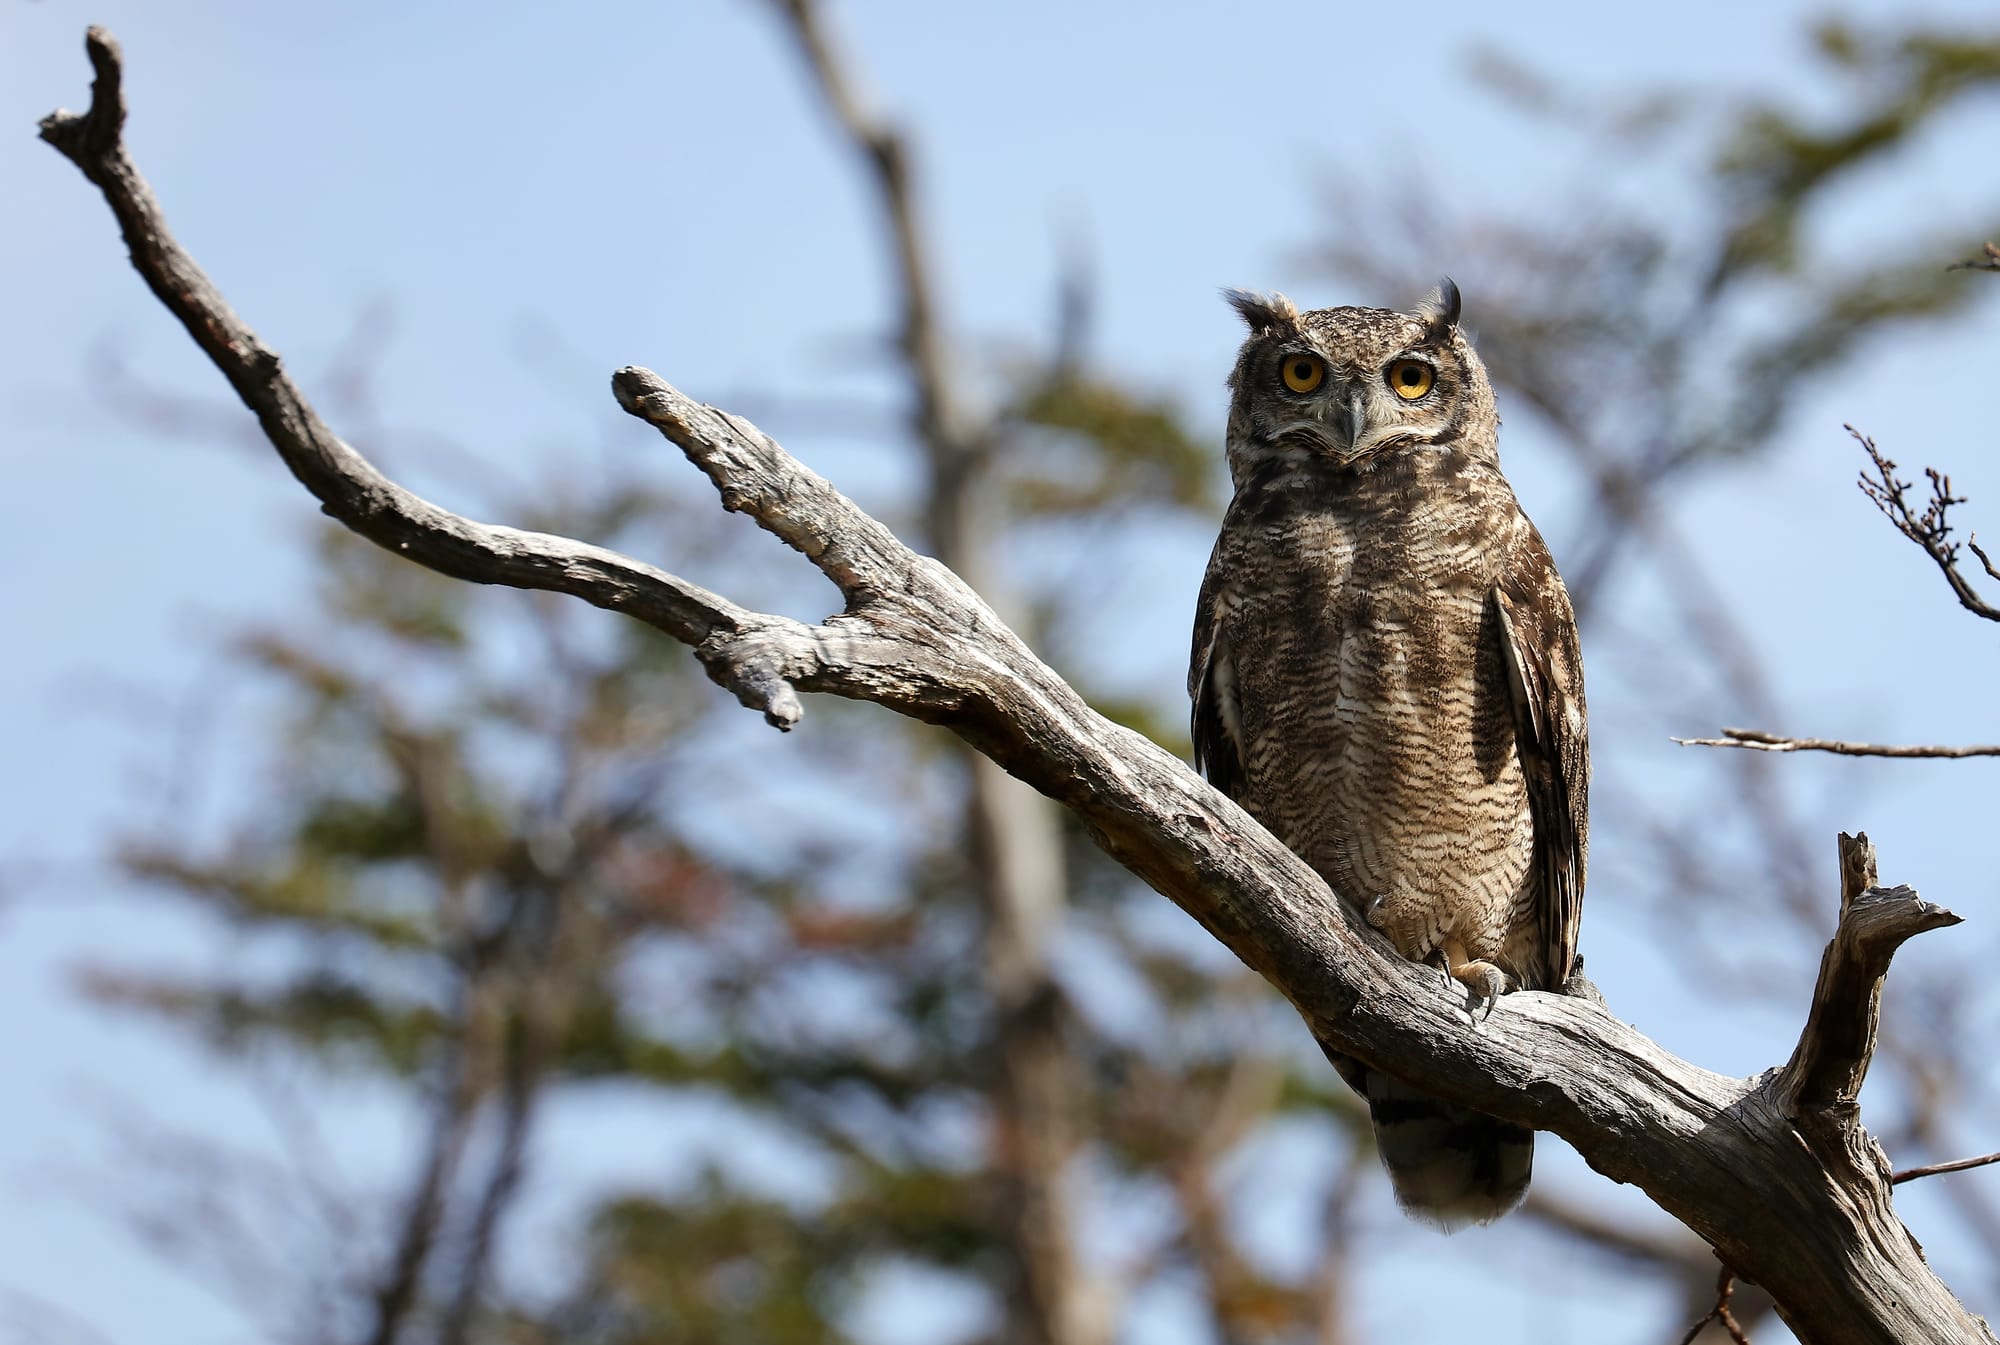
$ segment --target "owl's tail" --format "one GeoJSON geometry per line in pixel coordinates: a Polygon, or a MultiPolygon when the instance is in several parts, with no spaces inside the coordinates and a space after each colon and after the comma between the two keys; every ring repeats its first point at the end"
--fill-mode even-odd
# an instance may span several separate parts
{"type": "Polygon", "coordinates": [[[1436,1099],[1347,1057],[1328,1052],[1329,1060],[1369,1106],[1379,1152],[1388,1171],[1398,1202],[1410,1217],[1445,1232],[1494,1221],[1515,1208],[1524,1197],[1532,1174],[1533,1131],[1436,1099]]]}

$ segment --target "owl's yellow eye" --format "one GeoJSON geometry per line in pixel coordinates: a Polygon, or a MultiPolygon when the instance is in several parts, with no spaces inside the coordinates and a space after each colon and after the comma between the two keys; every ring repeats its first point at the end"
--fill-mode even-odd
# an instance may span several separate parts
{"type": "Polygon", "coordinates": [[[1318,388],[1323,380],[1325,372],[1324,363],[1317,356],[1299,353],[1285,355],[1281,367],[1281,374],[1286,387],[1294,393],[1307,394],[1318,388]]]}
{"type": "Polygon", "coordinates": [[[1389,386],[1401,399],[1412,401],[1421,398],[1432,388],[1436,374],[1430,365],[1420,360],[1402,359],[1392,363],[1386,371],[1385,376],[1389,386]]]}

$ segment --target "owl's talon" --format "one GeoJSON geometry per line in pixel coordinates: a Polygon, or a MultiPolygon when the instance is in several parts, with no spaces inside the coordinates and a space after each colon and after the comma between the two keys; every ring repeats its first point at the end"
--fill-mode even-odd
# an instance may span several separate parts
{"type": "Polygon", "coordinates": [[[1498,966],[1489,961],[1469,959],[1460,941],[1447,938],[1440,950],[1450,979],[1464,986],[1466,991],[1466,1011],[1477,1025],[1490,1017],[1494,1004],[1507,988],[1507,977],[1498,966]]]}
{"type": "Polygon", "coordinates": [[[1489,963],[1474,963],[1460,969],[1456,976],[1467,986],[1467,1013],[1479,1024],[1490,1018],[1494,1006],[1501,994],[1505,992],[1505,978],[1498,968],[1489,963]]]}

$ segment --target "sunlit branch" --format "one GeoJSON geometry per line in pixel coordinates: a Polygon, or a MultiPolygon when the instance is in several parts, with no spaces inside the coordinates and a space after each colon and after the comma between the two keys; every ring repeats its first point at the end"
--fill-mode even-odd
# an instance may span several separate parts
{"type": "Polygon", "coordinates": [[[1673,738],[1679,745],[1745,749],[1770,752],[1816,751],[1848,756],[1917,759],[1951,759],[2000,755],[2000,745],[1887,745],[1815,738],[1790,738],[1752,729],[1724,728],[1720,738],[1673,738]]]}
{"type": "Polygon", "coordinates": [[[1905,1169],[1897,1172],[1890,1178],[1893,1185],[1925,1177],[1964,1171],[2000,1162],[2000,1151],[1980,1156],[1905,1169]]]}
{"type": "MultiPolygon", "coordinates": [[[[1896,477],[1897,464],[1880,452],[1873,438],[1846,424],[1847,431],[1861,444],[1875,470],[1872,476],[1864,469],[1857,484],[1901,534],[1922,548],[1936,564],[1963,608],[1990,621],[2000,621],[2000,609],[1980,596],[1959,569],[1959,543],[1952,538],[1952,526],[1947,517],[1952,506],[1966,502],[1966,497],[1953,495],[1950,477],[1934,468],[1925,469],[1931,492],[1919,510],[1909,499],[1912,482],[1896,477]]],[[[1988,577],[2000,581],[2000,570],[1974,537],[1963,544],[1979,560],[1988,577]]]]}

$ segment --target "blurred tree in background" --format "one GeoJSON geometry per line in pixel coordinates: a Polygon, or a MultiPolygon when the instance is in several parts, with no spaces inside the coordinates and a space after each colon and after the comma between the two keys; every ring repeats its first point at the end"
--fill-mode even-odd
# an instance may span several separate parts
{"type": "MultiPolygon", "coordinates": [[[[343,1189],[320,1158],[311,1115],[291,1116],[295,1162],[269,1172],[191,1137],[157,1137],[158,1178],[125,1202],[162,1248],[232,1285],[274,1338],[316,1342],[812,1342],[856,1339],[856,1307],[885,1275],[939,1274],[977,1287],[1000,1345],[1087,1345],[1134,1338],[1134,1305],[1149,1293],[1199,1305],[1220,1342],[1346,1341],[1356,1230],[1437,1257],[1450,1248],[1386,1215],[1364,1118],[1281,1002],[1044,803],[940,734],[856,705],[825,702],[778,779],[739,767],[746,717],[664,636],[551,596],[473,590],[329,530],[314,610],[238,640],[232,656],[280,694],[268,793],[220,848],[190,847],[171,826],[127,845],[128,867],[241,931],[224,974],[93,967],[92,994],[169,1020],[256,1069],[276,1059],[387,1090],[420,1119],[396,1190],[343,1189]],[[711,1112],[745,1136],[741,1152],[656,1186],[579,1194],[561,1231],[527,1226],[519,1211],[550,1111],[618,1085],[711,1112]],[[1275,1254],[1245,1213],[1274,1189],[1274,1164],[1298,1242],[1275,1254]],[[747,842],[733,818],[783,816],[791,843],[747,842]],[[1307,1132],[1337,1160],[1288,1171],[1307,1132]]],[[[1698,151],[1673,203],[1583,195],[1511,217],[1445,208],[1426,194],[1341,199],[1316,259],[1356,302],[1407,301],[1451,256],[1521,452],[1523,419],[1575,474],[1567,514],[1531,500],[1584,612],[1595,715],[1644,719],[1653,735],[1782,717],[1738,609],[1669,510],[1678,491],[1759,458],[1802,393],[1900,324],[1944,318],[1976,297],[1972,279],[1943,271],[1985,228],[1952,220],[1859,268],[1815,253],[1814,222],[1829,196],[2000,76],[2000,38],[1828,29],[1818,37],[1843,109],[1827,117],[1689,95],[1577,110],[1564,89],[1496,59],[1487,72],[1518,110],[1586,128],[1618,153],[1698,151]]],[[[870,110],[808,0],[787,0],[777,11],[878,205],[899,291],[902,446],[922,468],[908,531],[975,584],[1087,695],[1106,602],[1134,537],[1219,512],[1223,474],[1212,405],[1190,408],[1088,357],[1088,275],[1065,276],[1048,351],[966,375],[934,298],[912,146],[870,110]]],[[[1750,909],[1784,955],[1810,962],[1824,931],[1823,839],[1803,833],[1778,762],[1739,752],[1696,760],[1598,759],[1596,903],[1650,901],[1724,996],[1769,993],[1770,982],[1730,965],[1709,911],[1750,909]],[[1706,825],[1662,813],[1661,770],[1713,774],[1687,797],[1706,825]]],[[[508,521],[648,555],[661,539],[716,568],[753,566],[711,506],[613,472],[502,503],[508,521]]],[[[1946,1032],[1980,986],[1965,974],[1925,988],[1926,1012],[1884,1021],[1904,1115],[1870,1119],[1897,1156],[1956,1157],[1955,1116],[1994,1099],[1946,1032]]],[[[1551,1268],[1667,1284],[1687,1311],[1660,1328],[1671,1339],[1713,1299],[1714,1259],[1676,1225],[1612,1219],[1544,1175],[1520,1221],[1594,1255],[1551,1268]]],[[[1181,701],[1092,702],[1185,754],[1181,701]]],[[[2000,1258],[2000,1216],[1973,1192],[1959,1197],[1967,1228],[2000,1258]]]]}

